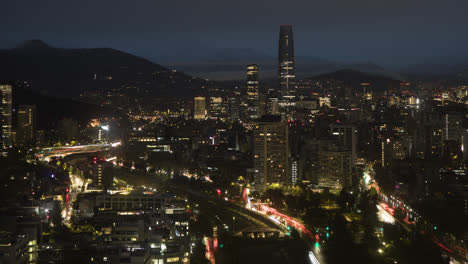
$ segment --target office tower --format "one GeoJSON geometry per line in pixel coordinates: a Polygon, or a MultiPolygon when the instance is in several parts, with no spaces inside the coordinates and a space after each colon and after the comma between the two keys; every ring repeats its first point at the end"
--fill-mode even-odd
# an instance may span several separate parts
{"type": "Polygon", "coordinates": [[[331,107],[331,101],[330,97],[319,97],[319,107],[325,106],[327,107],[331,107]]]}
{"type": "Polygon", "coordinates": [[[222,103],[223,101],[221,97],[210,97],[210,117],[214,119],[216,119],[221,117],[222,109],[222,103]]]}
{"type": "Polygon", "coordinates": [[[458,114],[445,114],[444,117],[444,136],[445,140],[456,141],[458,141],[461,137],[463,131],[462,130],[462,124],[464,119],[464,115],[458,114]]]}
{"type": "Polygon", "coordinates": [[[356,158],[357,138],[357,130],[354,126],[350,125],[331,125],[330,129],[332,134],[338,142],[338,146],[342,148],[345,151],[351,152],[352,156],[352,165],[356,164],[355,163],[356,158]]]}
{"type": "Polygon", "coordinates": [[[205,97],[195,97],[194,100],[194,119],[200,120],[205,119],[206,113],[205,101],[205,97]]]}
{"type": "Polygon", "coordinates": [[[228,99],[229,105],[229,119],[232,121],[236,121],[238,120],[240,116],[239,111],[240,104],[239,103],[239,99],[234,97],[232,97],[228,99]]]}
{"type": "Polygon", "coordinates": [[[0,85],[0,123],[1,127],[0,136],[0,147],[8,147],[11,145],[12,135],[12,130],[11,132],[12,126],[12,85],[0,85]]]}
{"type": "Polygon", "coordinates": [[[268,115],[270,116],[264,116],[259,120],[258,120],[254,129],[254,137],[253,139],[254,147],[253,151],[254,157],[255,188],[262,190],[268,185],[274,183],[289,184],[288,153],[288,126],[287,122],[282,122],[280,116],[268,115]]]}
{"type": "Polygon", "coordinates": [[[279,114],[279,103],[278,98],[269,98],[267,105],[267,110],[268,114],[273,115],[275,115],[279,114]]]}
{"type": "Polygon", "coordinates": [[[17,116],[17,127],[16,140],[18,145],[27,145],[34,144],[35,139],[36,121],[36,106],[32,105],[20,105],[18,109],[17,116]]]}
{"type": "Polygon", "coordinates": [[[257,119],[259,116],[259,91],[258,70],[258,66],[255,64],[251,64],[247,65],[247,90],[248,112],[248,116],[250,120],[257,119]]]}
{"type": "Polygon", "coordinates": [[[463,153],[463,159],[466,163],[468,160],[468,129],[464,129],[462,133],[461,143],[462,141],[461,149],[463,153]]]}
{"type": "Polygon", "coordinates": [[[279,51],[278,56],[279,61],[278,70],[279,85],[280,91],[282,96],[290,96],[294,95],[295,89],[295,70],[294,49],[293,34],[291,25],[280,25],[279,47],[279,51]]]}
{"type": "Polygon", "coordinates": [[[37,244],[33,237],[25,233],[20,232],[16,233],[2,231],[0,234],[0,242],[1,240],[0,249],[0,263],[36,263],[35,261],[37,257],[35,253],[31,251],[35,248],[32,247],[33,244],[37,244]]]}

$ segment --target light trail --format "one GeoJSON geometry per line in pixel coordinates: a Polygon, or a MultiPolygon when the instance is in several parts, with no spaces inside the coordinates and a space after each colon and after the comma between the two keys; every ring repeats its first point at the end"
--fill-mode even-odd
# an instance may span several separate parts
{"type": "Polygon", "coordinates": [[[51,147],[43,148],[42,151],[44,153],[36,153],[36,157],[40,158],[42,160],[49,161],[51,157],[57,156],[64,157],[69,155],[76,154],[92,152],[96,152],[108,149],[112,147],[116,147],[120,145],[120,142],[109,144],[97,144],[83,145],[75,146],[55,147],[51,147]]]}
{"type": "Polygon", "coordinates": [[[395,224],[395,220],[393,216],[388,212],[385,210],[379,205],[377,205],[378,211],[378,217],[381,222],[389,223],[391,224],[395,224]]]}
{"type": "Polygon", "coordinates": [[[435,240],[433,240],[433,242],[443,249],[451,253],[452,253],[454,252],[439,242],[435,240]]]}
{"type": "Polygon", "coordinates": [[[281,224],[281,222],[273,217],[274,216],[269,216],[270,219],[274,222],[279,225],[281,224]]]}
{"type": "Polygon", "coordinates": [[[309,260],[311,264],[320,264],[320,263],[312,251],[309,251],[308,258],[309,256],[309,260]]]}
{"type": "Polygon", "coordinates": [[[316,240],[316,238],[312,233],[312,232],[305,227],[305,226],[295,219],[287,215],[283,214],[279,212],[275,209],[265,205],[260,205],[260,208],[263,212],[272,214],[276,216],[277,216],[284,221],[289,225],[294,227],[302,231],[302,233],[308,235],[312,240],[316,240]]]}
{"type": "MultiPolygon", "coordinates": [[[[259,212],[263,213],[264,214],[271,214],[269,217],[272,221],[279,225],[283,224],[278,219],[273,216],[275,216],[279,218],[290,226],[292,226],[298,229],[304,234],[308,236],[311,240],[318,242],[319,238],[318,234],[315,235],[308,229],[302,224],[297,220],[287,215],[283,214],[279,212],[275,209],[263,204],[259,204],[259,212]]],[[[308,254],[311,264],[320,264],[313,251],[309,251],[309,254],[308,254]]],[[[256,207],[254,206],[251,208],[253,209],[256,207]]]]}
{"type": "Polygon", "coordinates": [[[104,160],[107,162],[112,161],[117,159],[117,157],[115,156],[107,159],[104,160]]]}

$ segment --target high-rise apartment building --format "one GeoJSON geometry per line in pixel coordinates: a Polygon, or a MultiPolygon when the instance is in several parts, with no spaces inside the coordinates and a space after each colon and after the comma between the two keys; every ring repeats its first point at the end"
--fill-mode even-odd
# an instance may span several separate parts
{"type": "Polygon", "coordinates": [[[103,171],[104,163],[100,162],[95,160],[93,166],[93,174],[94,182],[97,187],[102,187],[103,179],[103,171]]]}
{"type": "Polygon", "coordinates": [[[349,125],[332,125],[330,128],[333,137],[335,137],[338,141],[338,146],[342,148],[345,151],[351,152],[352,156],[352,163],[354,166],[356,158],[357,140],[357,130],[355,126],[349,125]]]}
{"type": "Polygon", "coordinates": [[[36,106],[32,105],[20,105],[18,109],[17,116],[17,124],[18,122],[16,133],[16,141],[18,145],[27,145],[34,144],[35,139],[36,121],[36,106]]]}
{"type": "Polygon", "coordinates": [[[255,119],[259,118],[259,92],[258,69],[258,65],[254,64],[251,64],[247,65],[247,90],[248,112],[248,117],[251,119],[255,119]]]}
{"type": "Polygon", "coordinates": [[[278,57],[279,61],[278,70],[279,85],[280,91],[282,96],[289,96],[294,95],[295,91],[295,67],[294,50],[293,33],[291,25],[280,25],[279,46],[279,50],[278,57]]]}
{"type": "Polygon", "coordinates": [[[92,171],[93,175],[94,186],[98,188],[106,190],[110,187],[112,186],[113,178],[113,174],[112,165],[109,164],[102,159],[94,158],[93,163],[93,167],[92,171]]]}
{"type": "Polygon", "coordinates": [[[195,97],[194,100],[194,119],[200,120],[205,119],[206,115],[206,108],[205,101],[205,97],[195,97]]]}
{"type": "Polygon", "coordinates": [[[339,145],[336,139],[323,139],[307,138],[302,144],[299,162],[300,172],[300,178],[305,181],[317,186],[320,188],[342,189],[344,187],[351,187],[352,185],[353,166],[352,161],[352,153],[339,145]]]}
{"type": "MultiPolygon", "coordinates": [[[[352,125],[334,124],[329,128],[333,138],[333,144],[336,147],[330,148],[322,153],[323,155],[322,163],[326,169],[323,171],[325,175],[332,175],[330,176],[326,176],[327,182],[334,177],[338,176],[336,182],[336,186],[345,187],[349,187],[353,185],[352,180],[353,168],[355,167],[357,156],[357,131],[356,127],[352,125]],[[328,164],[328,166],[324,165],[328,164]]],[[[323,182],[322,184],[327,185],[323,182]]]]}
{"type": "Polygon", "coordinates": [[[289,184],[289,168],[288,156],[289,152],[288,145],[288,126],[287,122],[282,122],[280,116],[271,116],[264,116],[258,120],[254,129],[254,136],[253,140],[254,146],[253,150],[254,158],[254,162],[255,184],[257,189],[263,189],[268,185],[274,183],[289,184]]]}
{"type": "Polygon", "coordinates": [[[324,187],[334,189],[340,189],[344,187],[352,187],[352,182],[353,164],[351,152],[338,148],[334,148],[334,146],[326,146],[325,148],[320,150],[318,163],[320,167],[318,179],[318,186],[322,188],[324,187]]]}
{"type": "Polygon", "coordinates": [[[0,147],[8,147],[11,145],[12,137],[12,85],[0,85],[0,123],[1,127],[0,136],[0,147]]]}

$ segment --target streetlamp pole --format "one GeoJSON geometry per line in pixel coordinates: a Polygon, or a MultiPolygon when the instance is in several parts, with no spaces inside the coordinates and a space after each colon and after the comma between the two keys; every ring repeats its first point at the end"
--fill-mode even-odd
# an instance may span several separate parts
{"type": "Polygon", "coordinates": [[[233,233],[235,233],[235,216],[233,216],[233,233]]]}

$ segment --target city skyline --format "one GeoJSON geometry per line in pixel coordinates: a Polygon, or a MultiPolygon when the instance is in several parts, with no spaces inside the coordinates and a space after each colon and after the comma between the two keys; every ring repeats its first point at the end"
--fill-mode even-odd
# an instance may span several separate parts
{"type": "Polygon", "coordinates": [[[201,264],[243,264],[260,263],[283,264],[409,264],[466,264],[468,260],[468,67],[467,2],[456,0],[333,1],[264,0],[214,1],[82,0],[67,3],[59,0],[28,1],[5,2],[6,11],[0,18],[0,213],[0,263],[201,264]]]}

